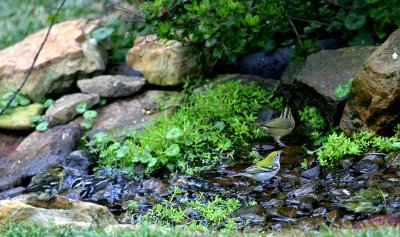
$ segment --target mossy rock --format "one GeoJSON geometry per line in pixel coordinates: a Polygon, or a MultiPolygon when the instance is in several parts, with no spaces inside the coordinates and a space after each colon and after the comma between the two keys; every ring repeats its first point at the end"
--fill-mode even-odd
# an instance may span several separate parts
{"type": "Polygon", "coordinates": [[[0,118],[0,129],[11,130],[28,130],[32,129],[32,127],[30,123],[30,118],[35,115],[41,115],[43,111],[43,107],[42,104],[36,103],[25,106],[22,106],[14,108],[12,113],[10,114],[1,115],[0,118]]]}

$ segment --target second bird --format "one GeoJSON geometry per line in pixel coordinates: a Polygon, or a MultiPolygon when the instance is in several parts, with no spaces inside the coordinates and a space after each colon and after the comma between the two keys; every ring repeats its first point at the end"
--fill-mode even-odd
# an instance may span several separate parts
{"type": "Polygon", "coordinates": [[[282,146],[287,147],[280,139],[288,134],[294,129],[295,125],[295,121],[291,112],[290,108],[286,107],[279,117],[268,121],[261,125],[261,129],[265,132],[265,134],[274,138],[274,139],[278,144],[282,146]]]}

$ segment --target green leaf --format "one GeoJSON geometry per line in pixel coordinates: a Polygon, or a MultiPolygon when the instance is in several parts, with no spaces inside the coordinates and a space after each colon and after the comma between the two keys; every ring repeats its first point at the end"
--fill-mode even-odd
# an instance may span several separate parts
{"type": "Polygon", "coordinates": [[[352,78],[347,81],[343,83],[338,85],[334,92],[334,96],[338,99],[341,99],[348,95],[349,91],[350,91],[351,85],[354,79],[352,78]]]}
{"type": "Polygon", "coordinates": [[[180,148],[178,144],[174,144],[170,145],[164,152],[166,156],[171,157],[177,157],[180,153],[180,148]]]}
{"type": "Polygon", "coordinates": [[[86,110],[87,112],[87,103],[83,102],[82,102],[78,104],[75,110],[78,114],[83,114],[86,110]]]}
{"type": "Polygon", "coordinates": [[[43,107],[45,108],[49,108],[54,102],[54,100],[52,99],[48,99],[44,101],[46,102],[43,103],[43,107]]]}
{"type": "Polygon", "coordinates": [[[114,30],[112,27],[102,27],[98,28],[91,33],[92,38],[93,38],[98,42],[99,42],[105,39],[111,35],[113,34],[114,30]]]}
{"type": "Polygon", "coordinates": [[[80,125],[86,130],[90,130],[92,128],[92,124],[87,122],[81,122],[80,125]]]}
{"type": "Polygon", "coordinates": [[[103,106],[106,105],[107,101],[107,99],[105,98],[100,98],[100,99],[97,105],[99,106],[103,106]]]}
{"type": "Polygon", "coordinates": [[[183,135],[182,134],[182,133],[180,129],[178,128],[173,128],[167,133],[166,138],[167,139],[171,140],[174,139],[178,138],[183,135]]]}
{"type": "Polygon", "coordinates": [[[47,130],[48,130],[48,123],[46,122],[42,122],[40,123],[35,127],[36,131],[43,132],[47,130]]]}
{"type": "Polygon", "coordinates": [[[97,111],[93,110],[88,110],[84,112],[83,117],[86,120],[90,120],[96,118],[98,115],[97,111]]]}
{"type": "Polygon", "coordinates": [[[355,13],[351,13],[346,17],[345,22],[345,27],[349,30],[357,30],[361,28],[365,24],[366,20],[366,16],[362,15],[359,15],[355,13]]]}

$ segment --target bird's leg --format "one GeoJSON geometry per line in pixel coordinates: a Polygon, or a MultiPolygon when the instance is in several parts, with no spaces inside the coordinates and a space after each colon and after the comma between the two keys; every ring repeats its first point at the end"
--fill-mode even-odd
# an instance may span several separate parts
{"type": "Polygon", "coordinates": [[[279,146],[288,148],[290,146],[285,145],[282,141],[278,140],[276,141],[279,145],[279,146]]]}

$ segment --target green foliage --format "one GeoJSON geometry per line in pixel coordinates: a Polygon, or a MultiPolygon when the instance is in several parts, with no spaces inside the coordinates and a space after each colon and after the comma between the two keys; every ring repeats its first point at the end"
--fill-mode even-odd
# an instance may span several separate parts
{"type": "Polygon", "coordinates": [[[366,131],[362,131],[364,132],[355,133],[352,138],[347,137],[344,133],[336,134],[338,133],[333,133],[329,135],[327,141],[324,143],[322,148],[317,151],[318,160],[322,166],[333,166],[335,162],[341,159],[347,155],[355,155],[357,156],[362,154],[371,148],[376,148],[380,152],[391,152],[395,151],[400,150],[400,136],[397,134],[391,137],[382,137],[374,134],[374,133],[366,131]]]}
{"type": "MultiPolygon", "coordinates": [[[[2,0],[0,3],[0,30],[0,50],[13,44],[23,39],[28,35],[38,31],[48,26],[52,15],[61,2],[60,1],[26,0],[2,0]]],[[[74,19],[82,17],[90,17],[103,15],[104,7],[99,8],[93,7],[94,3],[98,6],[104,6],[109,1],[105,0],[84,0],[86,1],[78,0],[67,0],[59,15],[58,22],[70,19],[74,19]]]]}
{"type": "Polygon", "coordinates": [[[317,48],[315,43],[317,39],[341,36],[346,40],[351,41],[353,45],[359,45],[374,44],[380,42],[386,37],[388,32],[392,32],[400,26],[400,3],[396,0],[380,1],[354,0],[342,0],[339,7],[322,0],[312,2],[300,0],[289,1],[281,0],[241,0],[237,1],[231,0],[218,0],[214,1],[206,0],[189,1],[183,0],[156,0],[144,2],[141,6],[145,19],[149,24],[148,29],[153,29],[159,37],[193,43],[203,47],[209,48],[215,58],[225,56],[234,62],[237,56],[255,49],[261,49],[270,50],[277,46],[283,46],[303,41],[295,54],[302,55],[314,52],[317,48]]]}
{"type": "Polygon", "coordinates": [[[41,132],[47,131],[48,129],[48,124],[45,120],[45,116],[43,115],[35,115],[30,118],[30,123],[32,127],[35,127],[35,130],[41,132]]]}
{"type": "Polygon", "coordinates": [[[91,33],[92,38],[96,40],[96,42],[100,42],[104,40],[109,38],[111,43],[111,48],[109,51],[109,60],[112,62],[124,62],[128,51],[132,47],[135,34],[134,36],[135,30],[132,24],[128,24],[119,19],[113,19],[106,22],[104,26],[98,28],[91,33]]]}
{"type": "Polygon", "coordinates": [[[255,123],[256,114],[263,104],[268,104],[269,93],[254,84],[244,85],[239,81],[231,81],[206,90],[206,91],[190,95],[173,115],[163,114],[151,123],[144,126],[144,130],[131,133],[124,141],[103,133],[96,134],[87,145],[90,151],[98,156],[100,165],[106,166],[132,167],[143,163],[146,167],[145,173],[150,173],[162,167],[173,169],[178,168],[188,173],[192,173],[203,167],[211,167],[217,165],[219,160],[218,153],[227,153],[248,146],[249,140],[262,137],[262,133],[255,123]]]}
{"type": "Polygon", "coordinates": [[[305,107],[304,106],[303,110],[299,110],[300,120],[307,123],[313,128],[317,130],[322,130],[324,129],[326,125],[324,120],[323,118],[316,107],[307,107],[309,106],[305,107]]]}
{"type": "MultiPolygon", "coordinates": [[[[28,96],[24,93],[20,91],[12,101],[9,106],[4,112],[3,114],[10,114],[13,112],[13,108],[20,106],[25,106],[30,104],[32,102],[31,101],[28,96]]],[[[11,87],[1,96],[0,103],[0,110],[3,110],[4,108],[12,97],[14,96],[17,91],[17,88],[15,87],[11,87]]]]}
{"type": "Polygon", "coordinates": [[[343,83],[338,85],[334,92],[334,96],[338,99],[341,99],[347,96],[350,90],[352,82],[355,79],[351,78],[349,80],[343,83]]]}
{"type": "Polygon", "coordinates": [[[218,230],[228,232],[236,229],[234,224],[236,219],[230,215],[239,208],[240,204],[239,200],[235,199],[229,199],[225,200],[219,197],[218,195],[210,200],[206,199],[201,192],[195,199],[182,201],[179,206],[168,201],[156,205],[152,208],[141,218],[141,222],[145,222],[168,227],[177,225],[183,227],[183,229],[198,230],[202,230],[206,229],[211,230],[218,230]],[[186,210],[191,209],[190,213],[186,210]]]}
{"type": "Polygon", "coordinates": [[[83,102],[80,102],[75,109],[75,111],[79,114],[83,114],[84,121],[79,124],[86,130],[90,130],[92,127],[92,120],[94,120],[98,115],[97,111],[93,110],[88,110],[87,107],[87,103],[83,102]]]}

